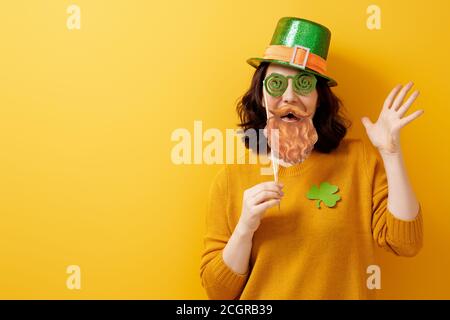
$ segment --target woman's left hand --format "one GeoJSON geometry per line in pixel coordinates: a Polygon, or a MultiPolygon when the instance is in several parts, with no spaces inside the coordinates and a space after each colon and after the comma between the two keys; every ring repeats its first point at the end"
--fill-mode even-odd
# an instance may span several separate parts
{"type": "Polygon", "coordinates": [[[402,117],[419,95],[419,91],[414,91],[404,104],[403,101],[407,93],[414,84],[410,82],[403,87],[401,85],[397,85],[389,94],[384,103],[382,110],[376,123],[372,123],[367,116],[361,119],[369,138],[373,145],[378,149],[381,154],[391,155],[400,153],[400,129],[423,114],[425,110],[419,110],[403,118],[402,117]]]}

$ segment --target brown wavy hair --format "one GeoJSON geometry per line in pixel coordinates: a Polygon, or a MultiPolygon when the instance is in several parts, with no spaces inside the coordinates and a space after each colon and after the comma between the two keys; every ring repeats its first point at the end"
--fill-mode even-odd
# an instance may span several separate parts
{"type": "MultiPolygon", "coordinates": [[[[321,77],[317,77],[317,83],[316,87],[318,95],[317,107],[313,119],[313,123],[318,135],[318,140],[314,146],[314,150],[324,153],[328,153],[337,148],[347,132],[347,130],[351,125],[351,121],[340,114],[343,107],[341,100],[333,93],[327,84],[327,80],[321,77]]],[[[249,90],[239,99],[236,110],[240,119],[239,127],[245,131],[249,129],[253,129],[257,132],[265,127],[267,118],[265,108],[262,104],[263,97],[262,88],[263,81],[270,63],[266,62],[262,62],[256,70],[253,76],[249,90]]],[[[263,150],[270,150],[265,137],[257,134],[257,148],[256,152],[263,150]]],[[[244,135],[243,138],[246,148],[251,148],[248,135],[244,135]]]]}

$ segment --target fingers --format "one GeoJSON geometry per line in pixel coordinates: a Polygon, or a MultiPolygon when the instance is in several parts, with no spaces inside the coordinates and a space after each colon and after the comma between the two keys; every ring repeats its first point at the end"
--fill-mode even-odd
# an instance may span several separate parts
{"type": "MultiPolygon", "coordinates": [[[[399,118],[403,117],[403,116],[408,110],[414,101],[416,100],[420,93],[417,89],[410,96],[404,104],[403,101],[406,95],[413,85],[413,81],[409,81],[400,91],[398,90],[402,87],[400,85],[396,86],[391,92],[385,102],[387,106],[393,110],[397,111],[399,118]],[[398,92],[398,94],[393,102],[393,98],[398,92]],[[393,106],[389,106],[392,102],[392,105],[393,106]]],[[[398,128],[402,128],[403,127],[423,114],[425,110],[419,110],[404,118],[400,119],[398,128]]]]}
{"type": "Polygon", "coordinates": [[[398,109],[398,113],[400,118],[405,114],[411,105],[417,98],[419,96],[420,92],[416,90],[417,91],[414,91],[405,103],[398,109]]]}
{"type": "Polygon", "coordinates": [[[251,205],[257,205],[268,200],[277,199],[281,199],[283,195],[283,193],[272,191],[268,191],[264,190],[258,193],[252,198],[249,201],[251,205]]]}
{"type": "Polygon", "coordinates": [[[386,99],[383,106],[383,109],[388,109],[390,108],[395,97],[401,88],[401,85],[396,85],[398,86],[394,87],[386,99]]]}
{"type": "Polygon", "coordinates": [[[368,117],[365,117],[361,118],[361,121],[365,128],[368,129],[373,125],[373,124],[368,117]]]}
{"type": "Polygon", "coordinates": [[[281,183],[277,183],[273,181],[268,181],[270,182],[265,182],[258,184],[251,188],[247,190],[247,194],[249,197],[253,197],[258,193],[263,190],[267,191],[280,192],[282,188],[283,184],[281,183]]]}
{"type": "Polygon", "coordinates": [[[419,110],[415,112],[404,118],[400,120],[400,128],[405,126],[407,124],[414,120],[420,116],[424,113],[424,110],[419,110]]]}
{"type": "Polygon", "coordinates": [[[394,101],[392,106],[391,109],[396,110],[400,107],[408,91],[412,88],[413,84],[414,83],[410,81],[403,87],[398,95],[394,101]]]}
{"type": "Polygon", "coordinates": [[[259,212],[263,212],[268,209],[274,206],[279,204],[280,202],[280,200],[278,199],[274,199],[262,203],[256,206],[255,205],[255,209],[259,212]]]}

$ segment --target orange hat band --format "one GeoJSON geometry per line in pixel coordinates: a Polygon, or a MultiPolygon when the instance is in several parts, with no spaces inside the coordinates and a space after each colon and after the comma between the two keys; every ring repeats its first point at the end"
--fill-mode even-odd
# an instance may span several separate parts
{"type": "Polygon", "coordinates": [[[281,45],[271,45],[266,48],[264,55],[264,59],[271,59],[284,61],[290,63],[290,64],[304,69],[306,67],[317,72],[318,74],[326,75],[326,60],[319,56],[315,54],[310,52],[310,49],[302,46],[289,47],[281,45]]]}

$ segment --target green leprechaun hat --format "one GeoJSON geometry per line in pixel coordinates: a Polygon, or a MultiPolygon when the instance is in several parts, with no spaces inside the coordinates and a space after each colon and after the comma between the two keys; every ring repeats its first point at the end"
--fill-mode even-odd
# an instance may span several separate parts
{"type": "Polygon", "coordinates": [[[324,26],[315,22],[303,19],[292,17],[284,17],[279,20],[269,46],[266,49],[262,58],[251,58],[247,60],[247,63],[256,68],[263,62],[270,62],[307,71],[328,80],[328,86],[336,86],[337,82],[328,76],[326,72],[326,62],[331,36],[330,30],[324,26]]]}

